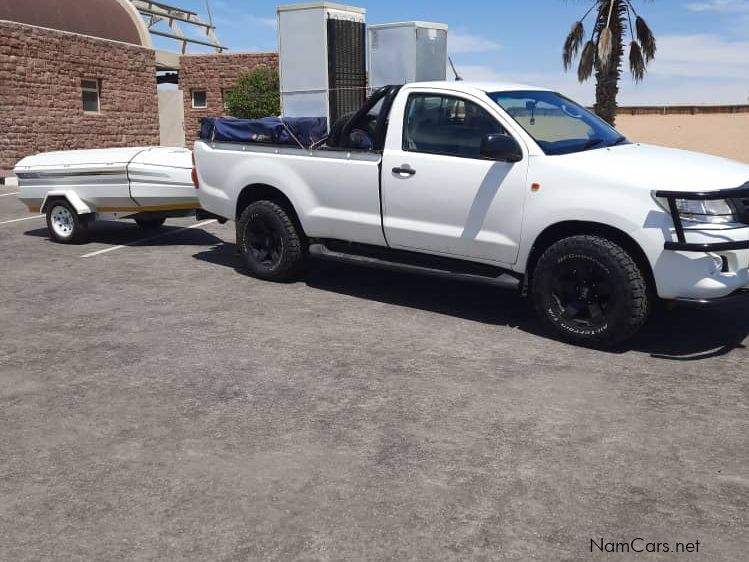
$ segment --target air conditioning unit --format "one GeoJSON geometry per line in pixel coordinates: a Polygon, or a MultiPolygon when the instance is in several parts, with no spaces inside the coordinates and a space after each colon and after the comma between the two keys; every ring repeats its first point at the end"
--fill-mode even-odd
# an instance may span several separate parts
{"type": "Polygon", "coordinates": [[[445,80],[447,70],[447,42],[448,26],[444,24],[415,21],[373,25],[368,27],[369,54],[369,86],[373,89],[388,85],[424,81],[445,80]]]}
{"type": "Polygon", "coordinates": [[[366,62],[365,9],[324,2],[281,6],[277,8],[278,20],[279,52],[281,99],[283,116],[295,117],[326,116],[330,125],[340,116],[358,110],[366,98],[366,62]]]}

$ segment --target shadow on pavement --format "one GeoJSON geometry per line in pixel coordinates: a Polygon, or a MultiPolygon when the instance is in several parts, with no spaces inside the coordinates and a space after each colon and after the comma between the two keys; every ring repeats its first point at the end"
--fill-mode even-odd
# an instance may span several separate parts
{"type": "MultiPolygon", "coordinates": [[[[185,228],[197,223],[189,223],[183,226],[171,225],[167,222],[164,226],[154,230],[142,229],[134,223],[114,221],[97,221],[90,225],[88,242],[79,246],[84,249],[87,244],[97,243],[115,245],[158,246],[179,245],[183,246],[194,245],[208,245],[222,243],[221,239],[200,228],[185,228]]],[[[26,231],[24,235],[45,238],[50,238],[46,227],[26,231]]]]}
{"type": "MultiPolygon", "coordinates": [[[[375,301],[439,313],[488,324],[514,327],[535,335],[544,335],[527,301],[515,292],[477,283],[395,272],[313,260],[303,281],[310,287],[375,301]]],[[[702,360],[727,354],[735,350],[746,348],[745,341],[749,335],[749,302],[740,305],[718,306],[711,308],[678,308],[674,310],[657,310],[642,331],[624,346],[610,352],[617,353],[636,351],[646,353],[657,359],[684,361],[702,360]]],[[[244,272],[234,244],[222,243],[194,255],[196,259],[244,272]]]]}

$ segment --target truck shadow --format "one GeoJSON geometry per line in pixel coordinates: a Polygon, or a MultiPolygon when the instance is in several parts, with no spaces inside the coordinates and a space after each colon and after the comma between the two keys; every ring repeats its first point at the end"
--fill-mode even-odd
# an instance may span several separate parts
{"type": "MultiPolygon", "coordinates": [[[[185,229],[185,226],[192,226],[192,222],[184,226],[172,225],[168,222],[163,226],[152,231],[142,229],[134,223],[114,221],[97,221],[90,226],[88,239],[87,243],[95,243],[115,245],[164,246],[173,245],[190,246],[188,245],[204,246],[221,243],[221,239],[200,228],[185,229]]],[[[27,236],[49,238],[49,233],[46,227],[23,232],[27,236]]]]}
{"type": "MultiPolygon", "coordinates": [[[[404,307],[408,307],[493,325],[513,327],[538,336],[547,337],[535,317],[528,301],[515,292],[477,283],[353,266],[317,260],[312,260],[303,282],[313,288],[404,307]]],[[[695,361],[728,354],[734,350],[745,349],[745,341],[749,335],[749,303],[740,306],[718,307],[707,309],[678,308],[670,311],[658,310],[639,334],[624,346],[607,352],[619,354],[631,351],[646,353],[657,359],[681,361],[695,361]]],[[[234,244],[223,243],[193,255],[198,260],[235,269],[239,273],[244,273],[234,244]]]]}

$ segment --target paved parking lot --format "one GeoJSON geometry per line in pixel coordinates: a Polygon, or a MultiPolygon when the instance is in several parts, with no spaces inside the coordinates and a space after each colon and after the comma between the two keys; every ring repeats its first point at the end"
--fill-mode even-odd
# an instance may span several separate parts
{"type": "Polygon", "coordinates": [[[283,285],[266,283],[238,274],[231,225],[197,224],[192,219],[173,220],[160,236],[145,241],[135,224],[98,223],[87,246],[60,246],[48,241],[43,218],[30,218],[7,186],[0,189],[0,560],[38,560],[677,560],[745,561],[749,550],[749,446],[748,305],[713,311],[679,310],[659,316],[629,348],[611,353],[579,349],[544,338],[520,297],[482,285],[314,263],[305,281],[283,285]],[[699,542],[698,554],[591,554],[591,539],[618,542],[639,537],[656,542],[699,542]]]}

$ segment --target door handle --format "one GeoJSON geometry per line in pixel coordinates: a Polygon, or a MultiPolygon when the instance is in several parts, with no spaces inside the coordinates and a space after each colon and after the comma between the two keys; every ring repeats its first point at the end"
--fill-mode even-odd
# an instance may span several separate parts
{"type": "Polygon", "coordinates": [[[415,170],[411,168],[396,167],[392,169],[392,173],[395,174],[401,175],[406,174],[412,176],[416,174],[415,170]]]}

